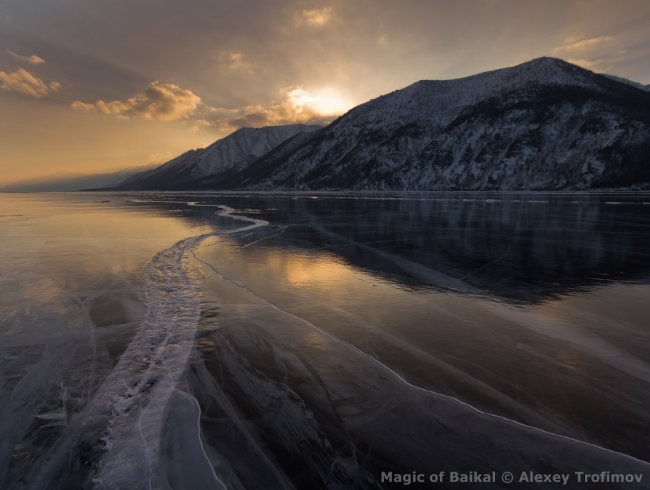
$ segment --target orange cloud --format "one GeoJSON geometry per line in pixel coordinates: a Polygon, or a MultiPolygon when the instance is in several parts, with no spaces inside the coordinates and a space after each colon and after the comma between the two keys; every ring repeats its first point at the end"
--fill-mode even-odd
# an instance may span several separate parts
{"type": "Polygon", "coordinates": [[[34,54],[27,56],[21,55],[14,52],[8,49],[9,54],[18,61],[31,64],[33,65],[37,65],[45,63],[44,59],[34,54]]]}
{"type": "Polygon", "coordinates": [[[85,112],[98,112],[120,118],[127,118],[132,115],[137,115],[147,119],[153,119],[163,121],[172,121],[189,119],[201,103],[201,98],[190,90],[184,89],[175,84],[166,84],[155,81],[151,83],[147,88],[139,92],[129,99],[110,101],[99,100],[94,103],[90,103],[77,100],[71,103],[71,108],[85,112]]]}
{"type": "Polygon", "coordinates": [[[313,27],[321,27],[331,22],[333,18],[332,9],[331,7],[321,7],[323,8],[309,9],[304,9],[295,15],[296,26],[305,25],[313,27]]]}
{"type": "Polygon", "coordinates": [[[311,92],[300,87],[293,87],[284,91],[280,100],[265,105],[259,104],[245,106],[237,109],[229,109],[210,107],[206,107],[201,117],[194,121],[194,127],[214,126],[224,131],[246,126],[261,127],[259,126],[305,123],[323,124],[327,123],[353,106],[351,102],[332,88],[324,88],[320,90],[311,92]]]}
{"type": "Polygon", "coordinates": [[[552,54],[562,57],[569,62],[590,70],[600,72],[608,70],[611,64],[607,62],[612,58],[612,45],[615,41],[615,38],[611,36],[600,36],[589,38],[580,39],[572,38],[567,38],[564,44],[554,49],[552,54]]]}
{"type": "Polygon", "coordinates": [[[224,52],[219,55],[219,59],[220,63],[227,65],[230,70],[235,71],[242,71],[250,73],[254,72],[252,63],[248,62],[245,57],[243,53],[239,52],[224,52]]]}
{"type": "Polygon", "coordinates": [[[17,92],[39,99],[59,90],[61,86],[60,82],[53,81],[49,83],[37,77],[23,68],[19,68],[12,72],[7,72],[0,69],[0,89],[4,90],[17,92]]]}
{"type": "Polygon", "coordinates": [[[148,88],[127,99],[109,101],[99,100],[93,103],[77,100],[70,104],[73,109],[81,112],[102,114],[122,119],[126,119],[134,115],[162,121],[187,121],[193,130],[212,127],[223,131],[237,129],[244,126],[258,127],[262,126],[298,123],[327,123],[353,106],[349,100],[333,88],[327,87],[312,91],[299,87],[292,87],[284,90],[279,99],[265,104],[254,104],[236,108],[214,107],[204,104],[199,96],[174,84],[164,84],[154,81],[148,88]]]}
{"type": "Polygon", "coordinates": [[[84,112],[91,112],[95,110],[95,108],[94,104],[82,102],[78,100],[71,103],[71,107],[74,109],[84,112]]]}
{"type": "Polygon", "coordinates": [[[560,46],[554,50],[555,54],[584,52],[591,51],[602,46],[604,44],[608,44],[615,40],[610,36],[599,36],[601,37],[596,37],[577,40],[568,39],[564,45],[560,46]]]}

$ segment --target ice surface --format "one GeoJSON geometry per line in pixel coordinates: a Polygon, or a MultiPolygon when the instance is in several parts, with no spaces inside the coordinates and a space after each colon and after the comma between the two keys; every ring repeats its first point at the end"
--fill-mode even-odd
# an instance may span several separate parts
{"type": "Polygon", "coordinates": [[[640,319],[648,315],[647,246],[650,241],[642,216],[647,196],[461,195],[231,195],[150,193],[146,194],[27,197],[12,202],[4,222],[0,307],[0,474],[3,488],[229,488],[378,488],[381,471],[600,471],[648,473],[648,334],[640,319]]]}

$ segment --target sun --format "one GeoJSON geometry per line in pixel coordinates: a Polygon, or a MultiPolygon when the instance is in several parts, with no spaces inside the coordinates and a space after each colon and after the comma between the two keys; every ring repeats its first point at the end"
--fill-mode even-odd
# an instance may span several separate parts
{"type": "Polygon", "coordinates": [[[331,116],[343,114],[354,105],[349,99],[336,89],[331,87],[325,87],[312,91],[297,87],[288,92],[289,99],[295,108],[302,111],[309,110],[323,116],[331,116]]]}

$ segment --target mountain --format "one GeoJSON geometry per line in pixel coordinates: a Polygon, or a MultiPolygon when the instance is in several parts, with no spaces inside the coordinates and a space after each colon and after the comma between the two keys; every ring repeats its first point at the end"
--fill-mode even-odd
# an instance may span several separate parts
{"type": "Polygon", "coordinates": [[[211,182],[211,188],[288,189],[414,190],[451,190],[580,189],[627,186],[650,182],[650,93],[640,88],[553,58],[539,58],[517,66],[448,81],[421,81],[358,106],[323,129],[291,138],[241,170],[233,169],[219,180],[211,182]]]}
{"type": "Polygon", "coordinates": [[[191,150],[156,168],[133,176],[120,183],[117,188],[123,190],[167,190],[192,188],[200,181],[206,181],[234,168],[240,170],[281,143],[297,134],[311,132],[322,126],[295,124],[296,125],[274,126],[258,128],[242,128],[203,149],[191,150]]]}
{"type": "Polygon", "coordinates": [[[625,83],[644,90],[650,90],[650,85],[644,85],[640,83],[621,77],[609,74],[602,74],[605,76],[613,80],[618,81],[622,83],[625,83]]]}
{"type": "Polygon", "coordinates": [[[0,186],[0,192],[61,192],[74,191],[92,188],[103,188],[115,186],[134,175],[150,169],[153,165],[149,165],[144,167],[134,168],[105,173],[89,174],[72,173],[64,174],[56,174],[19,181],[0,186]]]}

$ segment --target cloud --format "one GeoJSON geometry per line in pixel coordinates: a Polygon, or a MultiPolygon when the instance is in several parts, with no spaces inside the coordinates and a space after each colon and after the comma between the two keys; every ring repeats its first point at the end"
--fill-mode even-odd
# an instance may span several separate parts
{"type": "Polygon", "coordinates": [[[99,100],[93,103],[77,100],[70,104],[72,108],[81,112],[102,114],[122,119],[135,115],[150,119],[165,121],[183,120],[190,124],[193,130],[216,128],[221,132],[230,131],[246,126],[254,127],[298,123],[326,123],[347,110],[353,105],[347,98],[331,87],[325,87],[315,91],[310,91],[300,87],[291,87],[281,91],[279,98],[266,104],[253,104],[235,108],[214,107],[204,104],[199,96],[174,84],[164,84],[154,81],[148,88],[127,99],[109,101],[99,100]]]}
{"type": "Polygon", "coordinates": [[[252,63],[248,62],[245,57],[243,53],[239,52],[222,52],[219,56],[219,62],[227,66],[230,70],[235,71],[241,71],[251,73],[253,72],[253,67],[252,63]]]}
{"type": "Polygon", "coordinates": [[[565,61],[573,64],[578,65],[589,70],[594,71],[603,71],[603,67],[601,64],[602,60],[583,59],[577,58],[570,58],[565,61]]]}
{"type": "Polygon", "coordinates": [[[577,40],[571,39],[566,40],[565,44],[554,49],[554,54],[561,54],[582,53],[589,52],[601,47],[605,44],[609,44],[615,40],[612,36],[602,36],[600,37],[596,37],[577,40]]]}
{"type": "Polygon", "coordinates": [[[20,62],[27,63],[34,65],[44,64],[45,60],[37,55],[33,54],[29,56],[20,55],[8,49],[8,53],[15,59],[20,62]]]}
{"type": "Polygon", "coordinates": [[[84,112],[92,112],[96,109],[95,108],[94,104],[82,102],[78,100],[71,103],[71,107],[74,109],[84,112]]]}
{"type": "Polygon", "coordinates": [[[215,127],[222,131],[228,131],[243,127],[257,127],[273,125],[304,123],[323,124],[327,123],[350,108],[353,104],[333,88],[325,88],[312,92],[300,87],[292,87],[283,91],[279,100],[271,102],[265,105],[261,104],[250,105],[235,109],[205,107],[202,116],[193,121],[195,129],[208,126],[215,127]]]}
{"type": "Polygon", "coordinates": [[[19,68],[12,72],[7,72],[0,69],[0,89],[4,90],[17,92],[39,99],[59,90],[62,86],[58,81],[47,82],[37,77],[23,68],[19,68]]]}
{"type": "Polygon", "coordinates": [[[124,119],[132,115],[137,115],[147,119],[166,121],[172,121],[189,119],[201,104],[201,98],[190,90],[184,89],[175,84],[168,84],[155,81],[151,83],[147,88],[139,92],[129,99],[123,100],[107,101],[99,100],[94,103],[90,103],[77,100],[71,103],[71,108],[85,112],[96,112],[124,119]]]}
{"type": "Polygon", "coordinates": [[[565,44],[554,49],[552,54],[562,57],[567,61],[593,71],[602,72],[610,69],[610,64],[608,60],[612,60],[612,45],[615,41],[615,38],[611,36],[602,36],[598,37],[586,38],[583,39],[569,38],[565,40],[565,44]]]}
{"type": "Polygon", "coordinates": [[[297,26],[306,25],[312,27],[322,27],[333,21],[333,13],[331,7],[321,7],[323,8],[309,9],[303,9],[295,15],[295,21],[297,26]]]}

